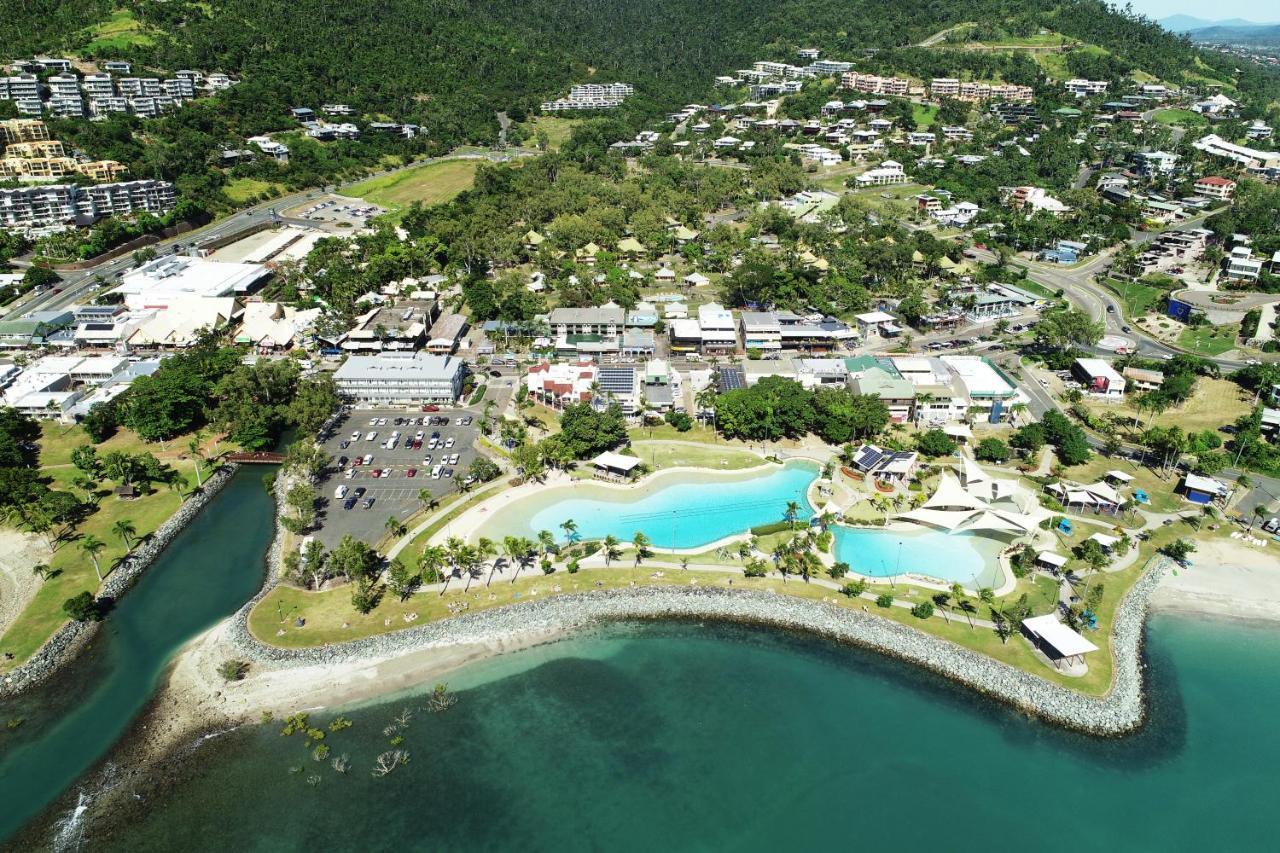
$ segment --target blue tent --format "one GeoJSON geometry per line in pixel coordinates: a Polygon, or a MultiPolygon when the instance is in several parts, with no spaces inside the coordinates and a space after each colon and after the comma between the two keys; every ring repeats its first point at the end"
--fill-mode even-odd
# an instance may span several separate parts
{"type": "Polygon", "coordinates": [[[1073,533],[1073,528],[1069,519],[1063,518],[1059,523],[1058,528],[1063,534],[1069,535],[1073,533]]]}

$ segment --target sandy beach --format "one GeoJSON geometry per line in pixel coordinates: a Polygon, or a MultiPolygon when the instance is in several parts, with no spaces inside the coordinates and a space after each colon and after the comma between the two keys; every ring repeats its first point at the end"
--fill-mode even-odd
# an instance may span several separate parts
{"type": "Polygon", "coordinates": [[[41,538],[33,534],[0,529],[0,634],[4,633],[34,595],[42,581],[32,573],[32,566],[48,562],[51,553],[41,538]]]}
{"type": "Polygon", "coordinates": [[[1149,601],[1151,608],[1160,611],[1194,613],[1231,618],[1280,622],[1280,547],[1273,543],[1264,549],[1234,540],[1197,541],[1197,551],[1193,554],[1191,568],[1167,572],[1149,601]]]}

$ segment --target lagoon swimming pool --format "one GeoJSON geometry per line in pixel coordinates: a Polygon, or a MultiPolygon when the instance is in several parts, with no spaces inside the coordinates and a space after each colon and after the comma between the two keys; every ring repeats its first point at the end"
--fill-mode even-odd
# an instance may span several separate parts
{"type": "Polygon", "coordinates": [[[998,556],[1004,545],[1000,540],[970,533],[949,533],[929,528],[904,530],[876,528],[854,528],[839,526],[834,528],[836,559],[848,563],[853,571],[870,577],[882,577],[910,573],[930,576],[946,582],[958,582],[970,589],[998,586],[1001,577],[998,556]]]}
{"type": "Polygon", "coordinates": [[[597,539],[612,535],[625,542],[631,541],[637,531],[643,531],[657,548],[697,548],[759,525],[782,521],[789,501],[800,504],[799,520],[809,519],[814,512],[806,497],[809,486],[818,476],[818,465],[794,460],[781,466],[771,465],[732,474],[716,472],[675,472],[655,475],[640,486],[623,488],[588,481],[551,489],[516,500],[482,525],[477,533],[498,541],[507,536],[535,537],[539,530],[549,530],[563,542],[562,522],[571,518],[577,525],[576,536],[585,539],[597,539]]]}

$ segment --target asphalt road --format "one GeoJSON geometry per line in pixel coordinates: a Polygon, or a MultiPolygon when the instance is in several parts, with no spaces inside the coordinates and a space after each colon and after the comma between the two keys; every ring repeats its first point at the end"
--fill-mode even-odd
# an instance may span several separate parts
{"type": "MultiPolygon", "coordinates": [[[[283,196],[245,208],[204,227],[151,245],[161,254],[172,252],[175,245],[188,246],[194,243],[210,241],[244,229],[273,215],[279,223],[315,227],[314,221],[276,216],[275,212],[289,209],[324,194],[328,188],[313,189],[283,196]]],[[[50,289],[18,303],[5,315],[5,319],[15,319],[35,311],[61,309],[74,303],[99,286],[98,278],[113,284],[116,275],[133,268],[132,254],[126,254],[86,270],[61,274],[64,280],[56,293],[50,289]]],[[[449,159],[487,159],[498,162],[516,157],[531,156],[538,153],[524,149],[507,149],[503,151],[478,154],[454,154],[414,162],[405,166],[383,171],[334,187],[333,192],[374,178],[449,159]]]]}

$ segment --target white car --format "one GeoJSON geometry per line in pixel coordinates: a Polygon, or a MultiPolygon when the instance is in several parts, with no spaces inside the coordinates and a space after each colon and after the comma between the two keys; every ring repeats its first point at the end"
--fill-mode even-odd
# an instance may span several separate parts
{"type": "Polygon", "coordinates": [[[371,426],[377,426],[378,424],[378,420],[375,416],[375,418],[371,418],[368,425],[371,426]]]}
{"type": "Polygon", "coordinates": [[[356,473],[356,468],[349,468],[345,473],[345,479],[353,479],[356,473]]]}
{"type": "Polygon", "coordinates": [[[459,461],[459,453],[455,453],[450,455],[450,462],[447,464],[453,465],[457,465],[459,461]]]}
{"type": "Polygon", "coordinates": [[[450,436],[445,440],[445,448],[452,448],[455,443],[454,437],[450,436]]]}
{"type": "Polygon", "coordinates": [[[366,434],[365,439],[367,441],[372,441],[376,439],[377,435],[377,431],[371,431],[366,434]]]}
{"type": "Polygon", "coordinates": [[[441,471],[443,466],[439,465],[435,465],[431,471],[431,475],[432,479],[440,479],[441,475],[441,471]]]}
{"type": "Polygon", "coordinates": [[[436,449],[439,445],[439,440],[433,437],[428,443],[428,449],[432,450],[436,449]]]}
{"type": "Polygon", "coordinates": [[[425,434],[423,430],[418,430],[415,436],[415,441],[422,441],[425,434]]]}
{"type": "Polygon", "coordinates": [[[359,440],[361,436],[361,432],[357,430],[352,433],[349,439],[354,442],[359,440]]]}
{"type": "Polygon", "coordinates": [[[387,422],[386,418],[380,418],[379,417],[377,426],[385,426],[387,422]]]}
{"type": "Polygon", "coordinates": [[[346,497],[348,490],[348,486],[341,484],[335,489],[334,498],[337,500],[341,500],[346,497]]]}
{"type": "Polygon", "coordinates": [[[363,459],[363,465],[370,465],[373,459],[373,454],[366,454],[363,459]]]}

